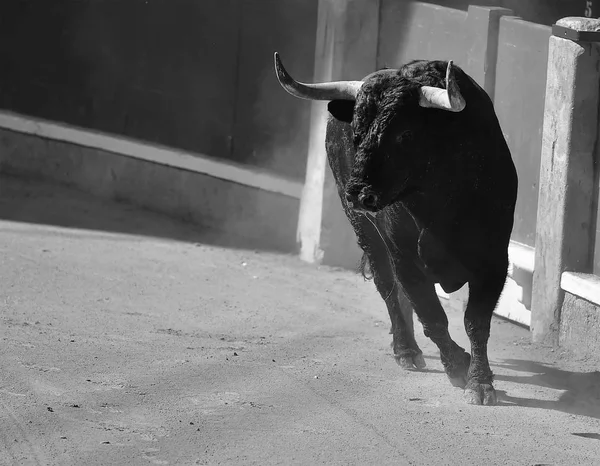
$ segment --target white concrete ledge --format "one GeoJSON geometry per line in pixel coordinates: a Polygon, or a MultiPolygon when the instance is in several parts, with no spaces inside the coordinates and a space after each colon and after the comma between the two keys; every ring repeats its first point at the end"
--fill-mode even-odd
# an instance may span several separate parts
{"type": "MultiPolygon", "coordinates": [[[[514,268],[517,268],[533,274],[534,269],[535,255],[535,248],[512,241],[511,240],[508,250],[510,263],[509,268],[509,275],[512,276],[514,268]]],[[[444,292],[440,285],[436,284],[435,286],[438,297],[445,299],[449,299],[450,295],[444,292]]]]}
{"type": "Polygon", "coordinates": [[[593,274],[589,274],[570,272],[563,272],[561,278],[561,288],[565,291],[600,306],[600,277],[593,274]]]}
{"type": "Polygon", "coordinates": [[[517,242],[511,241],[508,250],[511,269],[515,267],[528,272],[533,273],[535,266],[535,248],[517,242]]]}
{"type": "Polygon", "coordinates": [[[527,305],[523,304],[523,295],[524,289],[516,281],[509,277],[508,276],[505,286],[495,310],[494,313],[499,316],[509,320],[523,325],[529,327],[531,323],[531,312],[527,305]]]}
{"type": "MultiPolygon", "coordinates": [[[[512,278],[515,269],[527,272],[532,276],[534,268],[535,256],[535,248],[512,241],[511,240],[508,250],[510,262],[507,281],[497,306],[495,310],[495,314],[502,317],[525,326],[530,326],[531,320],[531,316],[529,299],[524,300],[524,295],[530,292],[524,293],[525,289],[530,290],[532,283],[518,283],[512,278]]],[[[439,298],[453,301],[456,307],[464,310],[468,297],[468,291],[463,289],[456,292],[451,295],[445,294],[439,285],[436,285],[436,290],[439,298]]],[[[527,275],[525,275],[525,281],[527,281],[527,275]]]]}
{"type": "Polygon", "coordinates": [[[92,130],[79,128],[65,124],[57,123],[0,110],[0,128],[3,128],[44,138],[65,142],[96,149],[185,170],[204,174],[236,183],[300,199],[303,187],[302,183],[290,180],[252,168],[212,158],[202,154],[185,152],[145,142],[138,141],[120,136],[110,135],[92,130]]]}

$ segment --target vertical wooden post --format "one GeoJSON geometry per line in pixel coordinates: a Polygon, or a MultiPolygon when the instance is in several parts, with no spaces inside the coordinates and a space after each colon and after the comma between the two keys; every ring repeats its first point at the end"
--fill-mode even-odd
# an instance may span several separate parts
{"type": "MultiPolygon", "coordinates": [[[[349,2],[345,24],[346,36],[346,42],[343,52],[343,62],[336,79],[360,79],[376,70],[377,62],[377,51],[379,36],[379,0],[372,0],[366,1],[354,0],[349,2]]],[[[327,162],[325,169],[320,243],[323,254],[323,264],[354,269],[358,266],[362,252],[358,246],[355,234],[343,210],[333,175],[327,162]]]]}
{"type": "Polygon", "coordinates": [[[582,33],[600,31],[600,21],[584,18],[563,18],[553,28],[553,35],[550,39],[542,147],[539,196],[537,219],[535,269],[533,278],[531,331],[534,341],[557,345],[561,310],[564,294],[560,286],[561,276],[564,271],[588,272],[591,264],[594,182],[594,160],[598,135],[599,86],[600,82],[600,44],[570,39],[565,37],[577,38],[582,33]]]}
{"type": "MultiPolygon", "coordinates": [[[[358,80],[375,70],[379,19],[379,0],[319,0],[314,82],[345,79],[350,80],[358,80]]],[[[306,179],[301,201],[297,238],[300,243],[300,259],[310,262],[320,262],[323,258],[322,241],[329,242],[330,227],[323,228],[324,212],[328,211],[331,202],[340,202],[332,196],[330,185],[332,181],[327,166],[325,147],[325,132],[328,115],[326,102],[312,102],[311,119],[306,179]]]]}
{"type": "MultiPolygon", "coordinates": [[[[300,259],[309,262],[320,262],[322,255],[319,243],[321,231],[322,201],[326,158],[324,141],[327,116],[326,102],[314,101],[311,105],[310,127],[306,176],[301,199],[297,235],[297,240],[300,244],[300,259]]],[[[336,44],[343,43],[344,39],[343,31],[340,24],[346,13],[347,0],[319,0],[315,57],[314,78],[315,82],[332,80],[336,48],[336,44]]]]}

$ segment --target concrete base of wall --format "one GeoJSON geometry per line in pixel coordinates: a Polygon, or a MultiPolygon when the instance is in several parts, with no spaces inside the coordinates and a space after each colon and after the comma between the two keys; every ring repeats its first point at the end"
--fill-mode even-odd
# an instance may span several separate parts
{"type": "Polygon", "coordinates": [[[597,354],[600,349],[600,306],[570,293],[566,292],[561,311],[559,338],[559,346],[570,349],[575,353],[583,356],[587,354],[597,354]]]}
{"type": "Polygon", "coordinates": [[[96,147],[87,147],[62,140],[51,139],[8,129],[0,129],[0,172],[35,179],[42,179],[68,185],[102,198],[128,202],[138,206],[208,228],[238,235],[252,241],[255,247],[291,252],[297,251],[296,234],[299,205],[299,198],[284,194],[185,169],[112,152],[96,147]]]}

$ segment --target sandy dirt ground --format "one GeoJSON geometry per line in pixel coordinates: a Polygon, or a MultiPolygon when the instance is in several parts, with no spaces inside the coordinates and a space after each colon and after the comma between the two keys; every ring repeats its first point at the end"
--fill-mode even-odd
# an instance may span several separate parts
{"type": "MultiPolygon", "coordinates": [[[[600,378],[598,361],[533,346],[525,329],[495,318],[489,352],[501,403],[494,408],[464,405],[461,390],[452,387],[443,373],[436,348],[423,336],[420,324],[416,325],[418,339],[429,367],[423,372],[403,372],[391,357],[388,315],[372,284],[351,272],[304,264],[294,257],[225,246],[223,238],[130,206],[100,202],[76,191],[6,178],[0,181],[0,465],[273,465],[278,464],[399,465],[600,465],[600,378]]],[[[452,336],[468,348],[460,313],[449,313],[452,336]]]]}

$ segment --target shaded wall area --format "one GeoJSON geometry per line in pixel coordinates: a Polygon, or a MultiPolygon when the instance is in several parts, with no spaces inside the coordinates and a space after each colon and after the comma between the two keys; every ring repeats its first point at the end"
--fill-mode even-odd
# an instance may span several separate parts
{"type": "Polygon", "coordinates": [[[309,103],[287,98],[273,75],[272,52],[278,50],[300,79],[311,80],[313,73],[318,2],[298,0],[155,0],[91,1],[57,0],[50,2],[19,0],[3,0],[0,4],[0,58],[3,64],[0,76],[0,108],[24,114],[148,141],[270,170],[287,177],[300,180],[304,178],[307,151],[309,103]]]}
{"type": "Polygon", "coordinates": [[[464,38],[465,22],[467,18],[467,12],[435,5],[428,2],[398,2],[394,0],[381,0],[380,9],[379,39],[377,57],[377,67],[398,67],[414,59],[434,60],[439,59],[453,59],[457,64],[464,66],[466,55],[466,50],[464,38]]]}

